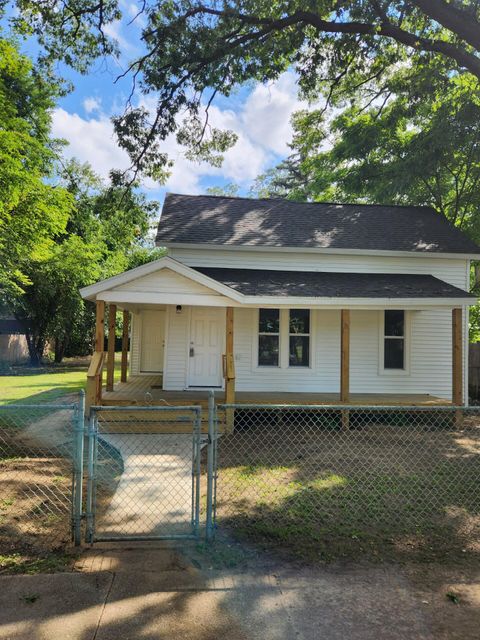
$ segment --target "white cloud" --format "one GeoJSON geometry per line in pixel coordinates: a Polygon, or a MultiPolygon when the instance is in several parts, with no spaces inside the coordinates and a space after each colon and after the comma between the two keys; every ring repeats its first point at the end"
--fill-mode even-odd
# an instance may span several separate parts
{"type": "MultiPolygon", "coordinates": [[[[203,163],[194,163],[185,158],[173,135],[164,142],[162,149],[174,160],[173,172],[165,187],[169,190],[185,193],[200,193],[202,178],[216,178],[237,183],[247,188],[257,176],[278,161],[278,156],[286,156],[292,132],[290,122],[292,112],[304,106],[298,99],[294,73],[283,73],[278,81],[267,85],[258,85],[242,104],[236,106],[236,111],[212,106],[210,110],[209,121],[212,126],[235,131],[238,136],[237,144],[225,154],[223,165],[219,168],[203,163]]],[[[88,98],[83,102],[87,113],[95,113],[95,117],[84,119],[76,113],[72,114],[59,108],[53,114],[53,132],[55,136],[65,138],[71,143],[65,154],[91,163],[97,173],[105,177],[112,168],[123,169],[129,166],[127,154],[119,148],[114,137],[112,124],[106,114],[99,111],[100,105],[93,104],[94,98],[88,98]]],[[[147,108],[155,106],[153,99],[147,99],[142,102],[147,108]]],[[[151,189],[158,188],[152,181],[147,181],[146,188],[151,189]]]]}
{"type": "Polygon", "coordinates": [[[69,146],[65,149],[64,154],[68,157],[74,157],[83,162],[89,162],[97,173],[104,178],[108,177],[109,171],[114,168],[121,169],[127,168],[129,164],[127,154],[119,148],[114,138],[112,124],[107,116],[100,114],[98,118],[84,119],[76,113],[72,114],[58,107],[53,113],[52,124],[52,132],[55,137],[64,138],[69,142],[69,146]]]}
{"type": "Polygon", "coordinates": [[[300,101],[297,96],[297,89],[295,76],[291,71],[281,75],[276,82],[265,85],[257,85],[246,101],[242,116],[243,128],[248,131],[251,138],[265,148],[271,150],[280,155],[287,155],[289,150],[288,145],[292,136],[292,129],[290,121],[293,112],[305,107],[306,103],[300,101]]]}
{"type": "Polygon", "coordinates": [[[101,109],[101,99],[91,96],[93,97],[87,97],[83,102],[83,107],[85,111],[87,114],[91,114],[93,112],[102,110],[101,109]]]}

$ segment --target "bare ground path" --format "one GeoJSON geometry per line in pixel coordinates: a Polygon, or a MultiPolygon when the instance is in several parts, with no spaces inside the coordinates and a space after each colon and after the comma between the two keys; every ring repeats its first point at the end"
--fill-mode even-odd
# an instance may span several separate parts
{"type": "MultiPolygon", "coordinates": [[[[121,457],[122,470],[117,484],[112,488],[114,492],[106,510],[102,512],[100,505],[97,515],[97,529],[99,534],[111,536],[134,535],[158,535],[187,534],[191,533],[192,484],[192,434],[102,434],[99,446],[105,448],[101,443],[108,443],[121,457]]],[[[107,484],[109,476],[104,467],[99,473],[101,483],[107,484]]],[[[111,449],[109,454],[105,454],[104,459],[114,462],[114,455],[111,449]]]]}

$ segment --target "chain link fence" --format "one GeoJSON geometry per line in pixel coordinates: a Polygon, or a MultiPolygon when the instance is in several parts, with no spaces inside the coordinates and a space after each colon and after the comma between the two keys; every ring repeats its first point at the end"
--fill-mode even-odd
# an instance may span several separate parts
{"type": "Polygon", "coordinates": [[[74,489],[74,453],[78,444],[77,433],[81,408],[79,404],[0,405],[0,554],[12,558],[12,554],[27,555],[62,549],[72,540],[74,489]]]}
{"type": "Polygon", "coordinates": [[[94,410],[89,432],[87,476],[91,479],[87,494],[87,540],[170,539],[197,536],[199,527],[200,490],[201,408],[192,406],[178,407],[156,406],[152,407],[99,407],[94,410]]]}
{"type": "Polygon", "coordinates": [[[462,549],[478,543],[480,531],[480,408],[467,409],[403,407],[399,408],[360,407],[217,405],[217,423],[222,423],[227,412],[234,413],[234,431],[217,436],[216,525],[255,540],[275,541],[302,554],[317,553],[326,557],[349,555],[353,548],[396,549],[417,547],[443,549],[453,546],[462,549]]]}

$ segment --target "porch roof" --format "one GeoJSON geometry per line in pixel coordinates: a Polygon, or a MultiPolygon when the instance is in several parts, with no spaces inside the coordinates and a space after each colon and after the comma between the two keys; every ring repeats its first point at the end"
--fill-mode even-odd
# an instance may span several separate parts
{"type": "Polygon", "coordinates": [[[312,272],[252,269],[194,267],[197,271],[245,296],[307,297],[316,298],[406,298],[422,299],[427,298],[455,298],[476,300],[474,296],[431,275],[421,274],[391,274],[336,272],[312,272]]]}
{"type": "Polygon", "coordinates": [[[448,308],[474,304],[476,298],[467,292],[430,275],[321,272],[191,267],[165,256],[158,260],[81,289],[82,296],[87,299],[115,303],[121,308],[136,308],[140,305],[177,304],[175,305],[271,307],[340,308],[403,308],[420,309],[434,307],[448,308]]]}

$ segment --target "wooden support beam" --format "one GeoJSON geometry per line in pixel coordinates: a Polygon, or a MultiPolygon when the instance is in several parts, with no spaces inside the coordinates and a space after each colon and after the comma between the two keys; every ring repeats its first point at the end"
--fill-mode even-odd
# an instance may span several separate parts
{"type": "Polygon", "coordinates": [[[349,402],[350,384],[350,310],[346,309],[341,309],[341,356],[340,379],[340,400],[343,402],[349,402]]]}
{"type": "MultiPolygon", "coordinates": [[[[235,377],[234,354],[234,309],[231,307],[226,307],[226,337],[225,370],[225,403],[230,404],[235,403],[235,377]]],[[[227,432],[233,431],[234,425],[234,409],[226,409],[226,428],[227,432]]]]}
{"type": "Polygon", "coordinates": [[[101,405],[101,379],[105,352],[96,350],[92,357],[87,374],[86,403],[85,405],[86,409],[86,415],[89,416],[91,406],[101,405]]]}
{"type": "MultiPolygon", "coordinates": [[[[350,374],[350,310],[346,309],[341,309],[341,355],[340,378],[340,402],[349,402],[350,396],[349,390],[350,374]]],[[[341,410],[341,423],[342,429],[347,430],[349,429],[349,423],[350,415],[348,410],[341,410]]]]}
{"type": "Polygon", "coordinates": [[[459,406],[463,405],[463,342],[462,319],[462,308],[454,308],[452,311],[452,403],[459,406]]]}
{"type": "MultiPolygon", "coordinates": [[[[96,319],[95,342],[95,352],[102,353],[104,352],[105,324],[105,302],[101,300],[96,300],[96,319]]],[[[99,374],[95,380],[95,404],[97,405],[101,404],[102,392],[102,383],[103,369],[101,369],[99,374]]]]}
{"type": "Polygon", "coordinates": [[[128,310],[123,310],[123,321],[122,344],[121,367],[121,382],[127,382],[128,353],[129,322],[129,317],[130,315],[128,310]]]}
{"type": "Polygon", "coordinates": [[[115,339],[116,317],[117,308],[115,304],[109,304],[109,324],[108,347],[107,372],[107,380],[106,387],[107,391],[113,391],[114,381],[115,355],[115,339]]]}
{"type": "Polygon", "coordinates": [[[104,333],[105,311],[105,302],[101,300],[96,300],[96,320],[95,343],[95,352],[104,352],[104,333]]]}

